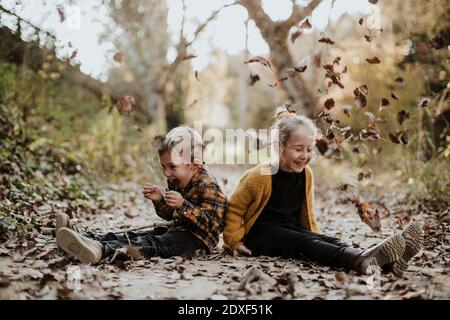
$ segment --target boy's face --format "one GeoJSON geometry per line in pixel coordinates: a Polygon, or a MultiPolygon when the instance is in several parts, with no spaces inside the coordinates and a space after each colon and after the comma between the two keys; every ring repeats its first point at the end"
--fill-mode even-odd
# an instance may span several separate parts
{"type": "Polygon", "coordinates": [[[187,186],[197,170],[197,166],[191,163],[186,163],[186,161],[183,161],[183,157],[177,152],[165,152],[160,155],[160,161],[163,171],[164,176],[166,177],[168,181],[172,182],[175,187],[181,189],[185,188],[187,186]]]}
{"type": "Polygon", "coordinates": [[[311,133],[308,129],[301,127],[291,132],[289,139],[286,144],[282,149],[280,160],[281,169],[285,171],[291,172],[295,172],[299,173],[303,171],[307,164],[312,160],[313,156],[313,152],[312,150],[314,142],[314,139],[311,133]]]}

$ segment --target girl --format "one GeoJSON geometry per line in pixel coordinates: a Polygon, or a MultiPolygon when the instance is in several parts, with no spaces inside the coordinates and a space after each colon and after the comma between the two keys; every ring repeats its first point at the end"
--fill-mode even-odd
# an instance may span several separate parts
{"type": "Polygon", "coordinates": [[[421,248],[421,233],[418,224],[411,224],[401,234],[393,235],[380,243],[365,250],[354,248],[341,242],[335,238],[320,234],[313,212],[313,178],[312,171],[308,164],[313,158],[313,148],[318,132],[312,121],[302,116],[297,115],[283,107],[277,110],[275,127],[279,132],[279,156],[277,161],[258,165],[244,174],[229,200],[229,206],[225,220],[224,241],[226,246],[244,255],[256,255],[279,256],[290,258],[305,258],[327,266],[345,268],[363,274],[369,273],[376,267],[382,267],[399,275],[406,269],[407,263],[421,248]],[[270,175],[261,174],[268,171],[273,173],[270,175]]]}

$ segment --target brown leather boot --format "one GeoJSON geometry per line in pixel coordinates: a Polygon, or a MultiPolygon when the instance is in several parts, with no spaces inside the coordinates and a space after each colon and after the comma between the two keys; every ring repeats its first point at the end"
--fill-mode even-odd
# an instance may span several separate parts
{"type": "Polygon", "coordinates": [[[365,250],[348,247],[343,249],[341,260],[341,266],[349,270],[353,270],[360,274],[370,274],[374,272],[374,268],[380,268],[387,264],[395,262],[401,258],[405,249],[405,239],[400,235],[394,235],[389,237],[377,245],[372,246],[365,250]]]}

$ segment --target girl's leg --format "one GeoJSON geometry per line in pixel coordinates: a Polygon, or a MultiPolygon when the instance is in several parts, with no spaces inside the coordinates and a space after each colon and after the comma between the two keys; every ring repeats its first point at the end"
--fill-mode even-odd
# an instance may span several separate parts
{"type": "Polygon", "coordinates": [[[302,232],[309,234],[312,236],[314,236],[318,237],[324,241],[329,243],[333,244],[342,248],[351,246],[347,244],[342,242],[337,238],[329,236],[322,234],[318,234],[311,231],[306,230],[302,230],[302,232]]]}
{"type": "MultiPolygon", "coordinates": [[[[370,271],[369,266],[381,267],[399,260],[405,250],[405,239],[400,235],[394,235],[386,239],[380,243],[365,250],[354,248],[345,244],[334,238],[324,235],[319,235],[309,231],[303,230],[303,232],[312,236],[315,236],[325,242],[336,245],[340,248],[340,252],[339,257],[333,259],[331,264],[323,261],[327,261],[322,259],[322,263],[333,266],[343,267],[350,270],[354,270],[360,273],[365,274],[370,271]]],[[[307,246],[305,250],[305,255],[311,255],[308,251],[317,249],[312,246],[307,246]]],[[[319,257],[316,261],[320,262],[323,257],[319,257]]],[[[323,250],[318,247],[317,250],[323,250]]]]}
{"type": "Polygon", "coordinates": [[[259,228],[250,233],[246,240],[246,244],[255,255],[282,256],[292,258],[306,258],[324,265],[331,266],[339,266],[343,248],[335,244],[323,240],[316,234],[309,232],[304,232],[301,230],[294,230],[287,228],[276,226],[268,226],[259,228]]]}

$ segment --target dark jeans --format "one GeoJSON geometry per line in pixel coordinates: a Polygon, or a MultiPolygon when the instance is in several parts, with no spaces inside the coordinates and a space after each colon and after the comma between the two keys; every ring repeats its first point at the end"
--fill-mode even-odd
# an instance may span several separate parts
{"type": "Polygon", "coordinates": [[[167,231],[167,228],[162,227],[146,231],[136,232],[131,232],[120,234],[108,233],[104,235],[97,235],[89,232],[87,236],[100,242],[103,246],[103,259],[114,254],[116,250],[130,244],[138,249],[142,256],[146,258],[155,257],[169,258],[175,256],[180,256],[186,253],[192,254],[197,250],[206,250],[206,245],[192,234],[186,231],[167,231]]]}
{"type": "Polygon", "coordinates": [[[263,255],[276,257],[278,256],[287,258],[304,259],[310,260],[326,266],[339,267],[341,263],[341,258],[343,250],[347,245],[339,241],[338,239],[308,231],[296,226],[276,226],[269,225],[265,226],[258,226],[251,229],[245,240],[246,246],[251,250],[253,255],[263,255]]]}

